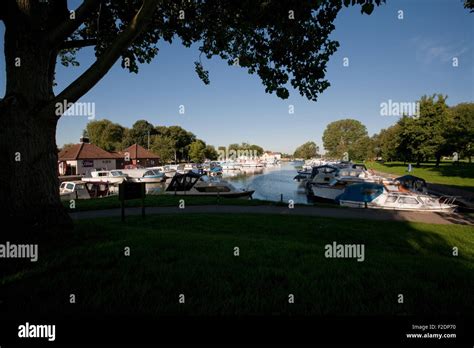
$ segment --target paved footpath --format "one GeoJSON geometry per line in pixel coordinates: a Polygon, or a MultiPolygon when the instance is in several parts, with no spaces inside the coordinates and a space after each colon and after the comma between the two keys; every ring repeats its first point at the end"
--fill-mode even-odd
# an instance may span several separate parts
{"type": "MultiPolygon", "coordinates": [[[[460,214],[447,214],[424,212],[415,212],[363,209],[339,208],[295,206],[293,209],[281,206],[235,206],[213,205],[204,205],[200,206],[187,206],[184,210],[177,207],[146,207],[146,215],[157,214],[181,214],[200,213],[241,214],[268,214],[325,217],[351,219],[362,219],[384,221],[400,221],[417,222],[437,224],[465,224],[474,225],[474,219],[460,214]]],[[[121,209],[110,209],[108,210],[98,210],[70,213],[70,215],[74,220],[108,217],[120,217],[121,213],[121,209]]],[[[141,214],[141,208],[126,208],[125,212],[126,216],[141,214]]]]}

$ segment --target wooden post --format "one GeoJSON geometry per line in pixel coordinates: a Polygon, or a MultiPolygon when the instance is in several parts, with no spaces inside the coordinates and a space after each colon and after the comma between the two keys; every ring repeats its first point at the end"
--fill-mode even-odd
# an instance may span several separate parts
{"type": "Polygon", "coordinates": [[[125,196],[123,191],[124,187],[122,182],[120,185],[119,183],[119,190],[121,205],[121,221],[124,222],[125,220],[125,196]]]}
{"type": "Polygon", "coordinates": [[[141,190],[142,188],[142,218],[146,217],[145,216],[145,205],[146,189],[146,184],[144,183],[140,184],[142,185],[141,190]]]}

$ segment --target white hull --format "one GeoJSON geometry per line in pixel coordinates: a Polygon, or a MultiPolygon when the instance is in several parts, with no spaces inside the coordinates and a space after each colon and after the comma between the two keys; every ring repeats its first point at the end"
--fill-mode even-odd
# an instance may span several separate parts
{"type": "Polygon", "coordinates": [[[327,185],[311,185],[311,189],[313,194],[316,198],[319,198],[327,200],[335,200],[337,196],[341,194],[344,190],[344,188],[342,187],[335,187],[327,185]]]}
{"type": "Polygon", "coordinates": [[[194,188],[188,191],[165,191],[165,194],[171,195],[184,196],[196,196],[221,197],[234,198],[247,197],[251,197],[254,192],[253,190],[247,191],[242,191],[220,192],[200,192],[194,188]]]}
{"type": "Polygon", "coordinates": [[[128,180],[129,182],[140,183],[151,183],[155,184],[156,183],[160,183],[164,181],[163,178],[129,178],[128,180]]]}
{"type": "Polygon", "coordinates": [[[227,165],[229,166],[223,165],[222,168],[224,170],[240,170],[240,166],[234,165],[227,165]]]}
{"type": "Polygon", "coordinates": [[[452,213],[456,209],[455,205],[440,204],[440,206],[429,206],[419,207],[403,205],[394,206],[386,205],[382,205],[372,202],[368,202],[367,204],[363,202],[355,201],[350,201],[342,200],[338,202],[342,206],[354,208],[363,208],[376,209],[389,210],[406,211],[427,212],[431,212],[452,213]]]}
{"type": "Polygon", "coordinates": [[[121,183],[126,180],[125,179],[124,177],[93,177],[89,178],[82,178],[81,180],[85,182],[98,183],[117,184],[121,183]]]}

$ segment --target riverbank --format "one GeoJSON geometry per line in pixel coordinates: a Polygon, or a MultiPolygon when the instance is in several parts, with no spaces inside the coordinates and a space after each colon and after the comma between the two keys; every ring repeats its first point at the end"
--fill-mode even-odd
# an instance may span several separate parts
{"type": "MultiPolygon", "coordinates": [[[[474,195],[474,163],[460,162],[457,166],[449,162],[441,162],[439,167],[435,167],[435,163],[424,163],[417,167],[413,165],[411,174],[423,178],[430,184],[434,184],[438,187],[442,185],[466,192],[466,195],[474,195]]],[[[382,163],[370,161],[365,163],[368,168],[380,172],[396,176],[400,176],[408,174],[407,170],[408,164],[401,162],[388,162],[382,163]]]]}
{"type": "Polygon", "coordinates": [[[40,247],[38,263],[20,262],[11,265],[0,279],[3,312],[12,317],[19,313],[33,313],[44,318],[94,317],[103,318],[108,316],[219,315],[453,315],[473,313],[474,299],[470,295],[474,278],[474,239],[471,226],[423,224],[419,223],[378,221],[375,229],[367,221],[301,216],[296,219],[291,216],[256,214],[176,214],[148,216],[145,220],[132,215],[122,224],[118,218],[93,219],[76,221],[74,233],[40,247]],[[360,262],[353,258],[325,258],[325,246],[334,242],[364,244],[364,261],[360,262]],[[69,304],[70,293],[75,294],[76,304],[69,304]],[[185,304],[179,304],[179,294],[185,294],[185,304]],[[295,303],[289,304],[289,293],[294,295],[295,303]],[[453,247],[458,248],[458,256],[453,256],[453,247]],[[399,303],[399,294],[404,295],[404,303],[399,303]]]}

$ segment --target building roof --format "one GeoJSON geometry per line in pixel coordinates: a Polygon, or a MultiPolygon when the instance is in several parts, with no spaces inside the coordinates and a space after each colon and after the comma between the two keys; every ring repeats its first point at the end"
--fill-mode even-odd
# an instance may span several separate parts
{"type": "Polygon", "coordinates": [[[118,158],[118,155],[108,152],[93,144],[87,143],[79,143],[66,148],[59,152],[58,157],[60,161],[72,160],[93,159],[114,159],[118,158]]]}
{"type": "Polygon", "coordinates": [[[128,153],[130,157],[130,159],[157,159],[161,158],[157,155],[137,144],[134,144],[127,148],[122,151],[121,154],[128,153]]]}

